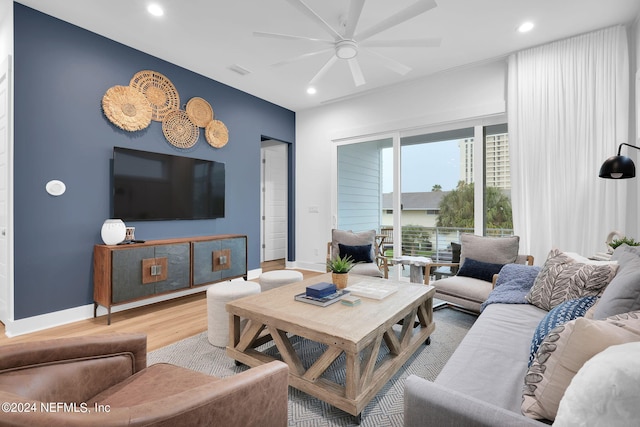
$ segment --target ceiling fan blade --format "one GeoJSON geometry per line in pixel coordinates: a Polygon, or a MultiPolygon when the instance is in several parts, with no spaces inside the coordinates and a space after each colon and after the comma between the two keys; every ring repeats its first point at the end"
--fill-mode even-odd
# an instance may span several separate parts
{"type": "Polygon", "coordinates": [[[419,0],[418,2],[391,16],[377,24],[362,32],[357,34],[356,37],[360,42],[372,36],[395,26],[403,22],[421,14],[437,6],[436,2],[433,0],[419,0]]]}
{"type": "Polygon", "coordinates": [[[307,53],[291,58],[275,63],[270,66],[274,67],[277,67],[285,65],[305,59],[310,57],[331,51],[333,51],[333,48],[327,48],[329,49],[324,49],[307,53]]]}
{"type": "Polygon", "coordinates": [[[365,0],[351,0],[349,6],[349,10],[347,15],[345,33],[344,38],[349,39],[353,39],[354,33],[362,11],[364,4],[365,0]]]}
{"type": "Polygon", "coordinates": [[[312,20],[322,27],[323,29],[334,37],[337,37],[338,39],[342,39],[342,35],[341,35],[323,19],[310,8],[304,1],[300,0],[287,0],[291,5],[295,7],[312,20]]]}
{"type": "Polygon", "coordinates": [[[441,38],[427,38],[423,39],[399,40],[380,40],[366,41],[360,44],[361,46],[366,47],[439,47],[441,43],[441,38]]]}
{"type": "Polygon", "coordinates": [[[337,60],[337,56],[333,55],[329,58],[329,59],[323,66],[310,81],[308,85],[312,86],[330,69],[337,60]]]}
{"type": "Polygon", "coordinates": [[[347,60],[350,68],[355,85],[358,86],[364,85],[366,82],[363,75],[359,62],[356,58],[351,58],[347,60]]]}
{"type": "Polygon", "coordinates": [[[283,34],[278,33],[258,32],[253,32],[253,36],[257,37],[270,38],[290,40],[302,40],[315,42],[319,42],[333,45],[335,43],[331,40],[327,40],[308,37],[299,36],[283,34]]]}
{"type": "Polygon", "coordinates": [[[375,56],[383,62],[386,67],[392,70],[401,75],[405,75],[413,69],[397,61],[381,54],[377,52],[367,49],[366,51],[367,53],[375,56]]]}

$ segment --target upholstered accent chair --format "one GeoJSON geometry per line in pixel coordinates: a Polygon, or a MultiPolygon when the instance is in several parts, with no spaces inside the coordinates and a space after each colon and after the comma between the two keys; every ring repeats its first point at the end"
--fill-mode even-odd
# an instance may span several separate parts
{"type": "Polygon", "coordinates": [[[449,267],[454,275],[430,282],[430,274],[425,274],[423,283],[432,285],[437,289],[434,298],[445,301],[447,306],[458,308],[475,313],[479,313],[483,302],[487,299],[495,284],[494,275],[498,273],[504,264],[515,263],[533,265],[533,257],[529,255],[519,255],[519,236],[499,237],[492,237],[478,236],[471,234],[462,234],[460,240],[460,262],[442,263],[430,263],[425,266],[425,271],[437,272],[441,267],[449,267]]]}
{"type": "Polygon", "coordinates": [[[199,426],[286,426],[288,419],[288,365],[278,361],[259,366],[227,378],[218,378],[170,364],[160,363],[147,367],[146,335],[126,333],[57,339],[0,346],[0,399],[8,409],[0,418],[0,425],[23,426],[172,426],[180,425],[199,426]]]}
{"type": "Polygon", "coordinates": [[[337,256],[341,256],[350,255],[356,264],[351,271],[352,273],[375,277],[381,277],[388,278],[388,259],[380,255],[380,248],[378,247],[375,230],[357,232],[334,229],[332,231],[332,241],[327,244],[327,262],[337,256]]]}

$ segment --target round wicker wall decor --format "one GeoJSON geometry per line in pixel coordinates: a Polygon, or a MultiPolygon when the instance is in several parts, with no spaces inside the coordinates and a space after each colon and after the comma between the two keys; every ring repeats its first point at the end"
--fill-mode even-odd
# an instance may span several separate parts
{"type": "Polygon", "coordinates": [[[214,117],[213,110],[211,106],[207,101],[202,98],[198,97],[193,97],[187,102],[186,107],[186,112],[193,123],[200,127],[205,127],[214,117]]]}
{"type": "Polygon", "coordinates": [[[179,95],[173,83],[165,76],[157,72],[149,70],[144,70],[135,74],[130,82],[130,86],[140,91],[147,99],[151,105],[152,109],[152,120],[158,121],[162,121],[168,112],[180,109],[179,95]]]}
{"type": "Polygon", "coordinates": [[[229,139],[228,130],[226,126],[222,121],[217,120],[213,120],[205,127],[205,137],[207,141],[212,147],[216,148],[220,148],[226,145],[229,139]]]}
{"type": "Polygon", "coordinates": [[[128,131],[136,131],[144,129],[149,126],[152,116],[152,109],[150,104],[146,97],[137,90],[128,86],[121,86],[117,85],[108,89],[102,99],[102,107],[105,115],[113,124],[122,129],[128,131]]]}
{"type": "Polygon", "coordinates": [[[162,127],[163,133],[168,142],[178,148],[190,148],[195,145],[199,137],[199,129],[189,118],[185,111],[179,110],[175,110],[166,114],[162,122],[162,127]]]}

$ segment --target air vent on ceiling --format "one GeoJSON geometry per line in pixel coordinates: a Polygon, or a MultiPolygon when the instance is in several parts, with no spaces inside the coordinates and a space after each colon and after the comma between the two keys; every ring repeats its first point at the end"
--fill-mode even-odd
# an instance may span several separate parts
{"type": "Polygon", "coordinates": [[[251,71],[237,64],[234,64],[229,67],[230,70],[235,72],[243,76],[249,74],[251,71]]]}

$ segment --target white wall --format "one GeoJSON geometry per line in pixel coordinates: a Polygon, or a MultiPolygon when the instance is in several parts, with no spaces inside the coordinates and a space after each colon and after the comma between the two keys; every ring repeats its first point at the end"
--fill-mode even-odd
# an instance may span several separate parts
{"type": "Polygon", "coordinates": [[[493,62],[452,70],[381,91],[316,108],[298,112],[296,118],[296,267],[323,270],[327,244],[332,226],[332,195],[336,191],[332,188],[333,158],[334,140],[406,129],[446,126],[453,122],[506,113],[506,86],[507,68],[506,59],[493,62]]]}

